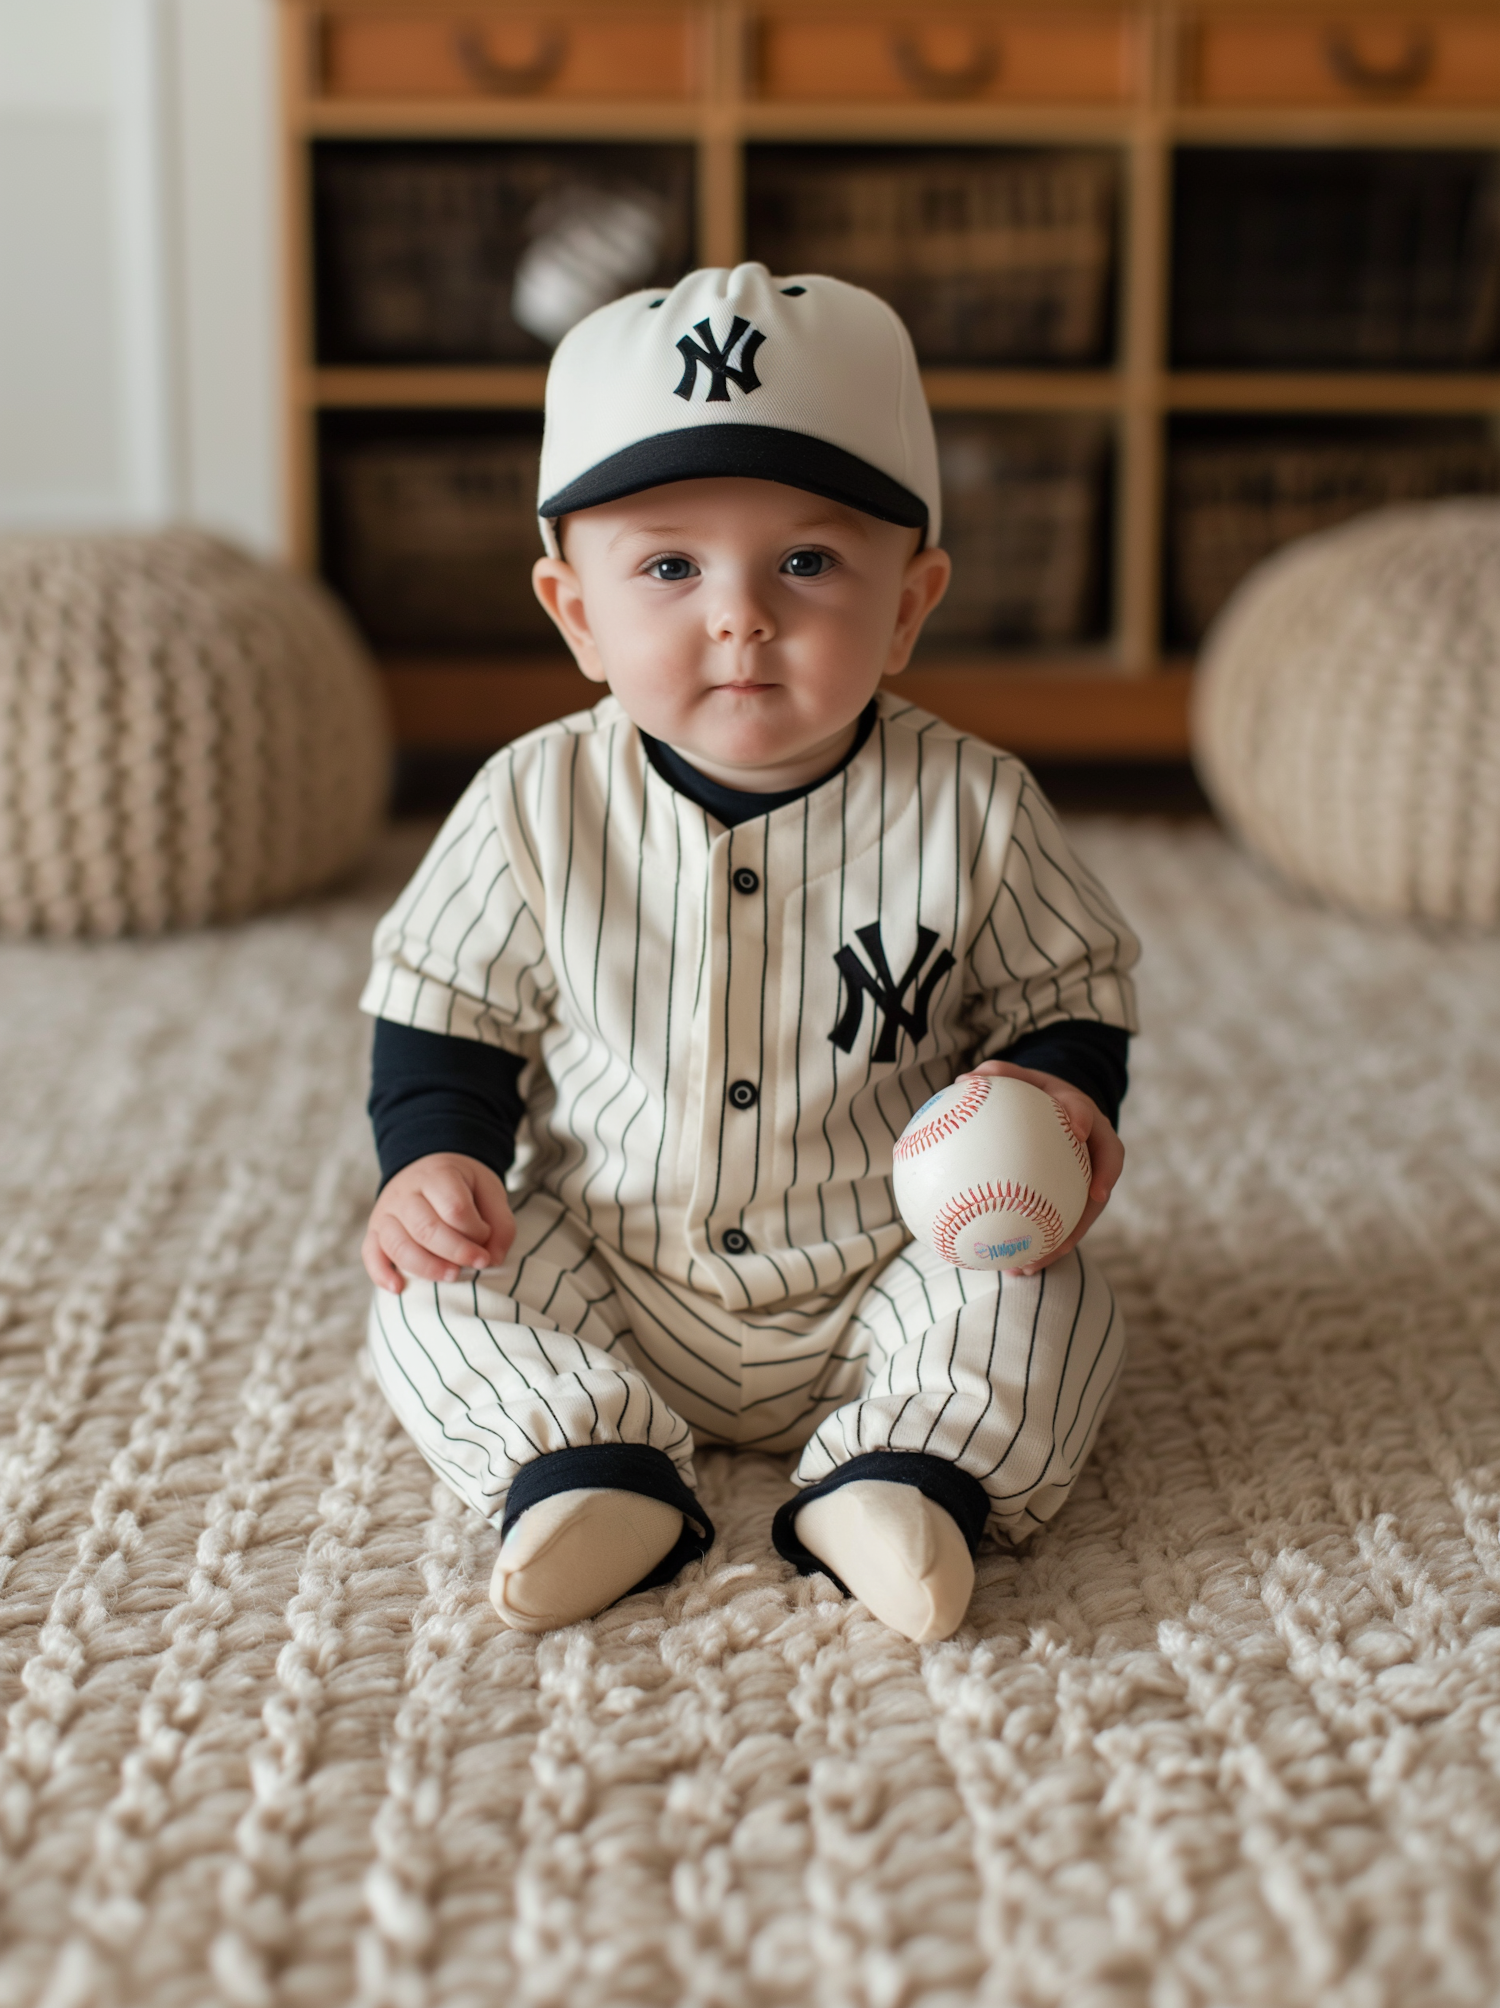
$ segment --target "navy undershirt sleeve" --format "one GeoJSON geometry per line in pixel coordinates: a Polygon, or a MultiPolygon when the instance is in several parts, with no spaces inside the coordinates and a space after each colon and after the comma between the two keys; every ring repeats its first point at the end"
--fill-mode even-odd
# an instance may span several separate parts
{"type": "Polygon", "coordinates": [[[1059,1077],[1088,1094],[1112,1125],[1118,1126],[1119,1112],[1128,1084],[1128,1059],[1129,1033],[1118,1027],[1089,1020],[1064,1020],[1025,1035],[992,1057],[1059,1077]]]}
{"type": "Polygon", "coordinates": [[[474,1040],[435,1033],[378,1018],[375,1027],[369,1109],[383,1184],[415,1159],[439,1152],[461,1153],[487,1165],[503,1178],[514,1160],[516,1133],[525,1110],[518,1082],[525,1063],[518,1056],[474,1040]]]}

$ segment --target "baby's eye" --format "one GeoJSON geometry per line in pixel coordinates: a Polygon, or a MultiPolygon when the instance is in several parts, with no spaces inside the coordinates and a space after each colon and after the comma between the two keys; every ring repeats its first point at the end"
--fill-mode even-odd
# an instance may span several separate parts
{"type": "Polygon", "coordinates": [[[834,560],[826,553],[814,550],[801,550],[792,553],[785,561],[782,570],[797,578],[813,578],[821,575],[833,566],[834,560]]]}
{"type": "Polygon", "coordinates": [[[667,583],[681,582],[696,574],[697,568],[690,560],[679,556],[664,556],[651,561],[646,568],[647,575],[667,583]]]}

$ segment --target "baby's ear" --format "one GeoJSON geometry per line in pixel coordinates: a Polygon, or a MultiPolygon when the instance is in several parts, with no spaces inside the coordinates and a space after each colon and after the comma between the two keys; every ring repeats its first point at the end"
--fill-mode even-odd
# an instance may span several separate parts
{"type": "Polygon", "coordinates": [[[926,619],[946,592],[952,569],[949,555],[940,548],[929,547],[917,551],[907,562],[888,661],[883,675],[894,675],[906,666],[926,619]]]}
{"type": "Polygon", "coordinates": [[[561,633],[583,674],[592,680],[606,681],[605,671],[588,622],[581,584],[573,568],[562,558],[543,557],[534,564],[532,575],[533,588],[540,602],[561,633]]]}

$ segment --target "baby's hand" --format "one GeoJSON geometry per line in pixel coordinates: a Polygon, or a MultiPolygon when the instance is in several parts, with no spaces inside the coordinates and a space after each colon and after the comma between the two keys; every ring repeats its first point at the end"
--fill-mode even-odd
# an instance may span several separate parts
{"type": "Polygon", "coordinates": [[[381,1289],[400,1294],[408,1277],[441,1282],[455,1281],[463,1268],[496,1267],[506,1256],[517,1231],[502,1180],[489,1166],[459,1153],[436,1153],[409,1163],[385,1185],[373,1209],[362,1247],[362,1261],[372,1281],[381,1289]]]}
{"type": "Polygon", "coordinates": [[[1016,1273],[1033,1275],[1070,1252],[1089,1230],[1106,1206],[1124,1164],[1125,1150],[1113,1126],[1087,1093],[1051,1074],[1000,1061],[988,1061],[968,1071],[974,1074],[1017,1078],[1042,1089],[1059,1103],[1072,1130],[1089,1151],[1093,1172],[1086,1207],[1072,1233],[1046,1260],[1028,1265],[1016,1273]]]}

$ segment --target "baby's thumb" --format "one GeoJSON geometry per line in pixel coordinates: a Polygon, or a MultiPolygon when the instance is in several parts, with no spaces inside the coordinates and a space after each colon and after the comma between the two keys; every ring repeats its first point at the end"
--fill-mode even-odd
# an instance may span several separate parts
{"type": "Polygon", "coordinates": [[[459,1182],[451,1186],[445,1185],[441,1193],[430,1195],[430,1203],[445,1225],[470,1238],[484,1243],[488,1234],[488,1222],[475,1194],[467,1184],[459,1182]]]}
{"type": "Polygon", "coordinates": [[[502,1259],[515,1237],[515,1221],[509,1205],[503,1182],[497,1176],[492,1186],[487,1182],[477,1186],[474,1197],[483,1220],[483,1235],[496,1259],[502,1259]]]}

